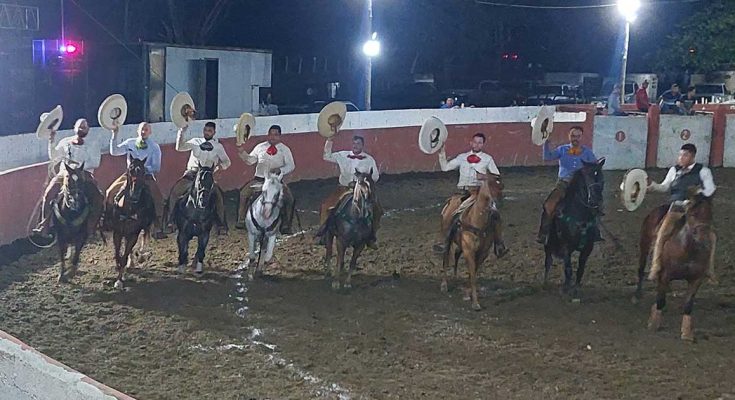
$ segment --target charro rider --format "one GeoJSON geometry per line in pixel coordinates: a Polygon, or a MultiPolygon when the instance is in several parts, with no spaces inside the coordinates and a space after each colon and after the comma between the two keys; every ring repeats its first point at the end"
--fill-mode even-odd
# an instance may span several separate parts
{"type": "MultiPolygon", "coordinates": [[[[231,161],[226,152],[223,145],[214,137],[216,133],[216,123],[207,121],[203,129],[203,137],[184,141],[183,137],[188,128],[188,124],[178,130],[175,149],[180,152],[190,151],[190,155],[184,175],[176,183],[172,188],[168,200],[169,209],[166,218],[167,224],[172,224],[174,212],[176,207],[176,202],[180,197],[184,196],[191,190],[198,171],[200,167],[209,167],[215,169],[215,174],[230,167],[231,161]]],[[[227,225],[225,215],[224,196],[219,186],[215,182],[215,188],[213,192],[216,212],[222,234],[227,232],[227,225]]]]}
{"type": "MultiPolygon", "coordinates": [[[[145,182],[154,201],[156,216],[154,223],[154,238],[159,239],[166,237],[162,230],[163,204],[163,197],[155,177],[155,174],[159,173],[161,168],[161,151],[159,145],[151,139],[152,129],[150,123],[143,122],[138,125],[136,138],[129,138],[118,144],[118,136],[119,126],[112,130],[112,135],[110,141],[110,154],[113,156],[123,156],[127,155],[127,162],[129,165],[131,157],[140,160],[146,160],[145,166],[146,170],[145,182]]],[[[105,197],[105,204],[109,207],[113,205],[118,195],[124,188],[127,180],[126,173],[124,173],[112,183],[107,190],[105,197]]]]}
{"type": "MultiPolygon", "coordinates": [[[[697,195],[706,198],[712,197],[716,189],[710,169],[695,161],[697,149],[693,144],[687,143],[682,146],[678,156],[676,165],[670,168],[664,180],[659,184],[648,178],[648,189],[659,192],[670,192],[669,201],[671,205],[660,226],[654,247],[650,277],[653,281],[660,270],[661,254],[664,244],[673,233],[677,222],[684,216],[685,212],[683,208],[684,203],[687,199],[691,189],[695,188],[697,195]]],[[[715,280],[714,272],[710,264],[710,279],[715,280]]]]}
{"type": "MultiPolygon", "coordinates": [[[[364,137],[355,134],[352,139],[352,151],[344,151],[332,152],[333,138],[327,138],[324,148],[323,160],[337,164],[340,172],[339,179],[339,184],[333,193],[322,201],[320,211],[320,223],[322,226],[318,232],[323,233],[325,223],[332,208],[336,206],[343,195],[351,191],[355,181],[355,172],[370,173],[373,181],[377,182],[379,178],[379,172],[375,161],[373,157],[364,151],[364,137]]],[[[383,210],[377,197],[373,208],[372,237],[367,246],[372,249],[377,249],[377,242],[376,233],[379,227],[380,220],[383,214],[383,210]]],[[[325,244],[323,234],[317,234],[320,238],[319,244],[325,244]]]]}
{"type": "MultiPolygon", "coordinates": [[[[97,183],[93,175],[94,170],[99,166],[101,156],[99,150],[91,147],[85,140],[89,132],[89,127],[85,118],[76,120],[74,127],[74,136],[62,139],[55,145],[56,130],[51,131],[48,140],[48,155],[52,165],[64,162],[70,163],[77,167],[84,166],[87,184],[85,193],[91,204],[91,214],[97,218],[90,218],[89,234],[92,234],[103,208],[103,197],[98,188],[97,183]]],[[[42,237],[49,238],[51,201],[56,198],[63,182],[63,178],[67,170],[62,166],[59,171],[50,181],[44,192],[40,220],[33,233],[42,237]]]]}
{"type": "MultiPolygon", "coordinates": [[[[281,179],[294,170],[295,166],[291,150],[281,142],[281,126],[273,125],[268,129],[267,141],[259,144],[249,153],[242,151],[238,155],[249,165],[256,164],[255,177],[240,190],[240,202],[238,210],[238,219],[236,225],[236,229],[244,229],[248,206],[254,195],[260,193],[267,171],[273,174],[280,175],[281,179]]],[[[283,188],[283,217],[280,229],[281,234],[292,234],[291,228],[294,211],[294,199],[288,186],[284,183],[283,188]]]]}
{"type": "MultiPolygon", "coordinates": [[[[444,146],[439,151],[439,161],[442,171],[448,171],[459,169],[459,180],[457,185],[458,191],[447,201],[445,217],[450,219],[459,211],[469,205],[477,194],[482,180],[490,178],[486,174],[494,175],[499,177],[500,173],[494,161],[492,156],[482,151],[486,141],[484,133],[475,133],[469,143],[470,151],[460,154],[448,162],[444,146]]],[[[503,241],[501,224],[497,224],[495,235],[496,239],[495,246],[496,253],[500,258],[508,252],[503,241]]],[[[449,226],[448,220],[443,222],[442,226],[449,226]]]]}
{"type": "MultiPolygon", "coordinates": [[[[585,146],[581,145],[580,141],[583,134],[583,128],[579,126],[573,126],[569,132],[569,143],[559,146],[552,150],[548,140],[543,143],[543,159],[546,161],[558,160],[559,167],[557,183],[555,187],[543,203],[543,210],[537,239],[537,243],[546,244],[548,237],[551,223],[554,217],[558,205],[565,195],[570,182],[576,171],[584,167],[584,163],[596,163],[597,159],[591,149],[585,146]]],[[[595,228],[595,241],[601,241],[599,228],[595,228]]]]}

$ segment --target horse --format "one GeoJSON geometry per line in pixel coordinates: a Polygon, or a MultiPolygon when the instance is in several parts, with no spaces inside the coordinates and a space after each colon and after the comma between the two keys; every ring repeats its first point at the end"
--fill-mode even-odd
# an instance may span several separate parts
{"type": "Polygon", "coordinates": [[[564,263],[564,281],[561,289],[562,293],[570,293],[573,299],[579,299],[579,291],[588,258],[593,250],[597,229],[597,218],[601,211],[603,200],[604,179],[602,171],[605,159],[603,158],[594,163],[585,162],[582,168],[575,172],[569,184],[564,197],[560,202],[551,224],[549,237],[544,247],[545,253],[544,276],[543,280],[544,286],[548,286],[548,278],[554,256],[561,258],[564,263]],[[578,266],[574,285],[572,285],[572,263],[571,259],[574,252],[579,252],[578,266]]]}
{"type": "Polygon", "coordinates": [[[283,185],[281,181],[281,175],[273,175],[268,171],[265,176],[260,195],[249,204],[246,214],[246,227],[248,234],[249,256],[248,268],[250,281],[262,274],[260,259],[264,246],[266,249],[264,263],[269,264],[272,258],[278,232],[281,221],[281,213],[283,206],[283,185]],[[256,262],[256,245],[257,246],[258,258],[256,262]]]}
{"type": "MultiPolygon", "coordinates": [[[[65,172],[60,192],[54,200],[52,206],[52,229],[56,239],[61,259],[60,271],[58,277],[58,282],[66,282],[76,274],[78,267],[81,251],[88,239],[89,231],[88,227],[92,222],[96,225],[98,221],[89,221],[95,217],[91,201],[85,193],[86,177],[83,164],[75,168],[64,162],[63,165],[65,172]],[[66,255],[72,250],[70,258],[71,264],[70,270],[66,273],[65,269],[66,255]]],[[[102,237],[104,242],[104,234],[102,237]]]]}
{"type": "Polygon", "coordinates": [[[196,235],[198,239],[196,255],[196,267],[195,272],[200,275],[203,271],[203,263],[208,242],[215,217],[215,203],[212,198],[215,183],[213,174],[214,170],[212,167],[204,167],[199,165],[193,184],[187,196],[177,199],[175,205],[174,218],[178,231],[177,235],[179,272],[184,273],[188,258],[188,243],[196,235]]]}
{"type": "Polygon", "coordinates": [[[331,212],[326,221],[324,233],[326,250],[324,260],[325,267],[329,274],[329,267],[333,252],[333,245],[336,238],[337,261],[332,274],[332,288],[337,290],[341,287],[351,289],[351,277],[361,253],[372,237],[373,207],[376,201],[374,186],[372,179],[372,169],[368,172],[364,173],[355,169],[355,179],[353,191],[343,196],[331,212]],[[345,258],[345,254],[348,247],[352,247],[353,251],[346,277],[343,276],[345,258]]]}
{"type": "MultiPolygon", "coordinates": [[[[691,315],[693,308],[695,295],[708,276],[714,279],[710,273],[713,267],[717,236],[711,225],[712,217],[712,199],[690,194],[684,206],[685,215],[676,223],[671,234],[663,245],[659,271],[651,271],[651,278],[656,284],[656,303],[652,305],[648,328],[654,332],[661,327],[663,309],[666,303],[666,293],[669,288],[669,283],[674,280],[686,280],[688,284],[687,294],[684,303],[681,330],[681,339],[694,342],[694,333],[691,315]]],[[[634,302],[640,299],[648,256],[657,237],[661,223],[669,209],[669,205],[662,205],[651,212],[644,221],[641,229],[638,280],[634,302]]]]}
{"type": "MultiPolygon", "coordinates": [[[[145,182],[145,164],[148,158],[141,160],[135,159],[129,156],[129,163],[126,173],[126,183],[120,193],[115,196],[114,203],[106,211],[106,225],[112,230],[115,254],[116,268],[118,275],[114,287],[121,290],[124,285],[124,274],[126,267],[132,268],[134,264],[133,249],[141,232],[144,232],[143,242],[141,248],[145,248],[147,243],[150,239],[150,230],[156,216],[153,198],[145,182]],[[121,251],[123,238],[126,246],[121,251]]],[[[142,254],[139,258],[143,259],[142,254]]]]}
{"type": "MultiPolygon", "coordinates": [[[[462,210],[451,210],[445,205],[442,211],[442,221],[451,221],[448,227],[443,226],[441,231],[446,232],[443,250],[443,273],[441,287],[442,292],[448,292],[448,282],[450,258],[451,252],[454,248],[454,274],[456,278],[458,260],[463,256],[468,266],[469,286],[466,291],[465,300],[471,300],[472,309],[481,310],[477,293],[477,281],[478,269],[488,256],[490,249],[495,243],[500,233],[501,221],[498,204],[502,197],[503,184],[499,176],[489,175],[482,180],[479,190],[473,202],[462,210]]],[[[494,252],[499,255],[497,247],[494,252]]]]}

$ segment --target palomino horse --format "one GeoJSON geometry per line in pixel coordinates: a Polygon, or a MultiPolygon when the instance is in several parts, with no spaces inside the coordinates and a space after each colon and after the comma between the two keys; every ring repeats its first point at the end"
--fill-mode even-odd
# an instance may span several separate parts
{"type": "Polygon", "coordinates": [[[248,268],[250,281],[259,276],[262,272],[260,259],[265,246],[265,252],[264,264],[268,264],[272,260],[277,235],[281,221],[281,212],[283,205],[283,185],[281,181],[281,175],[273,175],[267,172],[262,187],[261,193],[249,206],[246,213],[245,221],[248,234],[249,257],[248,268]],[[256,248],[259,256],[256,262],[256,248]]]}
{"type": "Polygon", "coordinates": [[[372,169],[367,173],[359,172],[356,168],[353,192],[345,195],[331,211],[325,224],[325,233],[326,249],[324,262],[328,272],[333,250],[333,244],[336,237],[337,261],[333,273],[332,289],[338,289],[342,286],[346,289],[351,288],[351,276],[355,268],[357,260],[372,236],[373,209],[376,199],[372,177],[372,169]],[[346,278],[343,274],[346,249],[351,246],[353,250],[346,278]]]}
{"type": "Polygon", "coordinates": [[[212,195],[215,189],[214,184],[213,168],[199,166],[192,187],[187,196],[182,197],[175,202],[174,220],[177,226],[178,232],[177,236],[179,272],[184,273],[188,259],[188,243],[196,235],[198,239],[196,255],[196,267],[195,272],[200,275],[203,271],[203,264],[212,226],[216,216],[215,209],[215,203],[212,195]]]}
{"type": "Polygon", "coordinates": [[[481,310],[477,293],[477,277],[479,268],[489,254],[490,250],[500,235],[501,223],[500,214],[497,208],[497,203],[502,197],[503,186],[499,176],[487,175],[487,178],[482,179],[479,190],[472,204],[460,211],[449,210],[446,205],[442,211],[442,221],[450,221],[450,226],[442,226],[442,232],[446,232],[445,241],[443,248],[443,274],[441,286],[441,292],[448,292],[448,281],[451,250],[455,248],[454,259],[454,272],[456,276],[458,259],[463,255],[468,266],[469,286],[465,300],[471,300],[473,310],[481,310]],[[455,216],[445,215],[450,212],[454,212],[455,216]]]}
{"type": "Polygon", "coordinates": [[[564,197],[560,202],[550,228],[550,232],[545,249],[544,285],[548,285],[548,278],[554,255],[564,260],[564,282],[562,288],[562,293],[570,293],[574,299],[579,298],[579,288],[581,284],[587,261],[594,247],[597,227],[597,218],[600,213],[603,200],[604,179],[602,169],[605,162],[604,158],[595,163],[587,163],[573,175],[564,197]],[[572,254],[576,251],[580,252],[575,284],[572,286],[572,254]]]}
{"type": "MultiPolygon", "coordinates": [[[[84,171],[84,164],[76,168],[70,167],[67,163],[63,163],[65,172],[61,189],[52,206],[52,218],[53,228],[61,258],[61,263],[58,281],[63,283],[69,278],[73,278],[77,270],[81,251],[88,239],[90,225],[96,225],[98,221],[91,221],[96,217],[99,221],[99,213],[95,213],[91,202],[86,193],[87,186],[86,175],[84,171]],[[72,266],[67,274],[65,270],[65,259],[70,246],[74,246],[70,259],[72,266]]],[[[101,236],[104,242],[104,235],[101,236]]]]}
{"type": "Polygon", "coordinates": [[[126,173],[127,181],[120,193],[115,196],[114,203],[105,213],[106,225],[112,230],[116,265],[118,275],[114,287],[121,290],[124,285],[124,274],[126,267],[132,267],[134,263],[132,252],[141,232],[145,231],[142,248],[144,248],[150,236],[150,229],[156,217],[155,208],[153,198],[145,182],[145,167],[146,159],[138,160],[131,157],[126,173]],[[125,241],[125,248],[121,251],[123,238],[125,241]]]}
{"type": "MultiPolygon", "coordinates": [[[[675,224],[668,239],[663,243],[659,271],[651,271],[650,277],[656,284],[656,302],[652,307],[648,327],[652,330],[659,330],[662,320],[662,312],[666,302],[666,293],[672,280],[687,280],[688,288],[684,304],[681,331],[681,339],[691,341],[695,340],[691,315],[693,308],[695,295],[702,284],[710,275],[713,264],[717,237],[711,225],[712,219],[712,199],[694,195],[684,204],[685,216],[675,224]]],[[[652,246],[656,239],[663,219],[670,206],[665,205],[653,210],[644,220],[640,239],[639,280],[635,296],[640,299],[645,267],[652,246]]],[[[682,207],[680,204],[671,207],[682,207]]]]}

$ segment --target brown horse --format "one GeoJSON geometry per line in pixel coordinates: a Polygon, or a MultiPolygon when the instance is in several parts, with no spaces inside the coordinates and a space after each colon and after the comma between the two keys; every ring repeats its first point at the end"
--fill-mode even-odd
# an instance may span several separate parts
{"type": "Polygon", "coordinates": [[[489,175],[482,180],[480,188],[472,204],[461,211],[454,211],[445,205],[442,211],[442,232],[446,233],[443,252],[443,267],[444,273],[441,285],[441,292],[447,292],[450,258],[451,252],[454,248],[454,272],[456,276],[458,259],[463,255],[468,266],[469,282],[468,294],[465,295],[465,300],[471,300],[472,308],[476,310],[482,309],[478,301],[477,288],[477,277],[479,268],[489,254],[490,249],[495,243],[500,234],[501,225],[500,214],[497,208],[497,203],[502,197],[502,182],[499,176],[489,175]]]}
{"type": "MultiPolygon", "coordinates": [[[[695,296],[699,288],[706,279],[711,276],[717,237],[711,225],[712,217],[712,199],[699,196],[691,196],[684,208],[685,214],[680,220],[676,221],[670,234],[663,244],[659,271],[651,271],[650,277],[656,284],[656,302],[652,307],[648,327],[652,330],[659,330],[662,320],[662,312],[666,302],[666,293],[669,288],[669,283],[674,280],[686,280],[688,284],[687,295],[684,304],[681,331],[681,338],[690,341],[694,340],[693,326],[691,316],[695,296]]],[[[641,296],[642,286],[645,275],[644,270],[652,247],[655,242],[665,216],[669,210],[669,206],[664,205],[653,210],[643,222],[640,240],[638,283],[634,298],[636,302],[641,296]]]]}

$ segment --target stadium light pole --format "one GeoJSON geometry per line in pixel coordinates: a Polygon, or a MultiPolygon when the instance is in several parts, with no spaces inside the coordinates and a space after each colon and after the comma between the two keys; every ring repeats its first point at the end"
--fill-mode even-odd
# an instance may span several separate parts
{"type": "Polygon", "coordinates": [[[365,99],[365,108],[367,111],[371,110],[371,100],[372,78],[372,58],[377,57],[380,52],[380,43],[377,39],[377,33],[372,31],[372,0],[367,0],[368,14],[367,32],[368,40],[363,45],[362,49],[363,53],[366,57],[366,76],[365,99]]]}
{"type": "Polygon", "coordinates": [[[630,35],[630,27],[637,17],[638,10],[640,9],[641,4],[640,0],[618,0],[617,4],[619,13],[625,18],[625,32],[624,47],[622,55],[622,64],[620,80],[621,90],[621,94],[620,105],[624,104],[625,100],[625,87],[627,63],[629,45],[630,35]]]}

